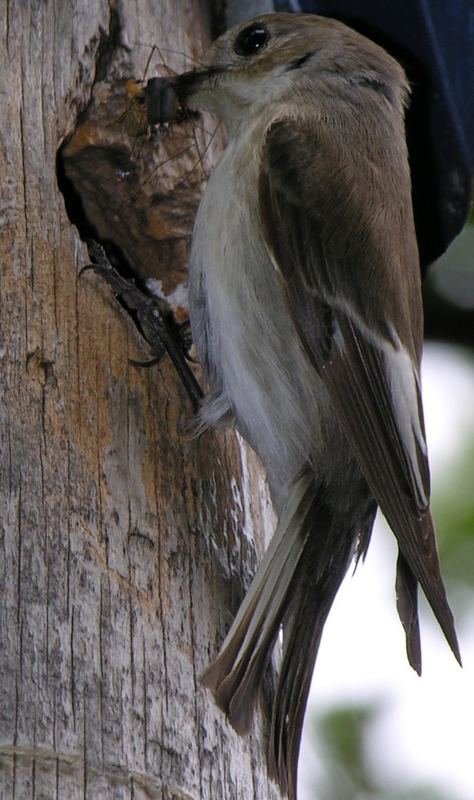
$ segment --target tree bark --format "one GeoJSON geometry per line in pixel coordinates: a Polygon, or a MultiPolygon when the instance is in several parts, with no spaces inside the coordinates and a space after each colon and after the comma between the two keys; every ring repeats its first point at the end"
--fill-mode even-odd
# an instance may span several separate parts
{"type": "MultiPolygon", "coordinates": [[[[218,649],[263,550],[270,509],[264,481],[256,459],[233,433],[206,434],[197,441],[185,433],[193,411],[168,359],[148,371],[131,366],[129,358],[146,360],[147,350],[131,316],[94,273],[78,274],[89,258],[80,236],[92,235],[108,243],[120,267],[144,283],[150,276],[181,319],[185,314],[184,285],[187,247],[204,174],[192,151],[155,169],[185,136],[206,138],[206,133],[158,132],[158,143],[131,129],[142,113],[124,80],[143,77],[152,44],[198,57],[210,36],[208,6],[195,0],[136,1],[66,0],[7,2],[0,6],[0,27],[3,86],[1,94],[0,387],[1,600],[0,619],[0,798],[238,798],[278,798],[277,788],[266,777],[265,713],[260,714],[252,735],[244,740],[235,734],[199,682],[199,673],[218,649]]],[[[175,71],[186,66],[180,53],[164,57],[175,71]]]]}

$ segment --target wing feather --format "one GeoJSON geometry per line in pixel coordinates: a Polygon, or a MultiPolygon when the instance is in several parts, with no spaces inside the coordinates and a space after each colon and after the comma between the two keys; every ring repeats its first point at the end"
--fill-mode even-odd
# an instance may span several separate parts
{"type": "Polygon", "coordinates": [[[419,381],[422,317],[417,250],[411,210],[409,176],[402,155],[392,158],[394,174],[384,173],[370,162],[370,152],[344,150],[296,120],[279,120],[268,129],[259,178],[259,208],[266,245],[280,276],[292,318],[309,357],[324,382],[335,407],[336,414],[373,495],[394,532],[400,549],[397,590],[402,593],[397,606],[407,634],[407,649],[412,665],[420,671],[419,638],[416,616],[416,581],[420,582],[456,658],[460,660],[453,619],[442,582],[429,504],[430,484],[419,381]],[[367,187],[366,197],[359,194],[360,187],[367,187]],[[346,152],[346,162],[341,161],[341,152],[346,152]]]}

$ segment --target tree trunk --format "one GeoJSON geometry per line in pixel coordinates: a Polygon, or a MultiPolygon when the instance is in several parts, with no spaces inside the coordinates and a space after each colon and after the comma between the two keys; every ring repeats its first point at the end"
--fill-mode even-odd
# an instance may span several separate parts
{"type": "Polygon", "coordinates": [[[208,121],[187,123],[176,132],[159,130],[150,141],[143,130],[143,111],[127,78],[142,78],[149,58],[152,75],[160,58],[177,71],[185,67],[184,57],[167,49],[199,56],[210,36],[208,4],[194,0],[137,1],[65,0],[11,2],[0,5],[2,72],[1,112],[0,375],[1,608],[0,613],[0,798],[243,798],[278,798],[276,787],[268,781],[265,760],[265,714],[261,714],[249,739],[236,736],[199,682],[200,671],[216,653],[262,551],[269,512],[266,490],[256,459],[233,433],[206,434],[196,441],[185,432],[192,415],[190,403],[167,358],[152,369],[137,369],[128,359],[147,359],[147,349],[130,314],[93,272],[78,273],[89,260],[81,237],[92,236],[106,242],[120,269],[143,283],[148,277],[183,319],[185,267],[193,216],[203,181],[201,162],[217,151],[216,138],[205,155],[208,121]],[[190,146],[181,159],[172,156],[190,146]]]}

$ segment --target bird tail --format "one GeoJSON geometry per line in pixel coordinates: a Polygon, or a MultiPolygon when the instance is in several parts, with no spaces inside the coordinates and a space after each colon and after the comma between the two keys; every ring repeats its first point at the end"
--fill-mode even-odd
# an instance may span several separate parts
{"type": "MultiPolygon", "coordinates": [[[[281,627],[283,625],[283,661],[273,704],[269,759],[269,772],[290,799],[295,798],[298,755],[305,709],[313,670],[326,618],[353,554],[356,540],[364,532],[355,529],[350,513],[339,514],[329,503],[326,488],[317,485],[313,474],[309,469],[303,471],[293,483],[271,543],[217,657],[204,672],[201,682],[213,692],[217,705],[226,713],[231,724],[237,732],[243,734],[248,732],[265,668],[281,627]]],[[[370,522],[371,529],[374,514],[373,510],[370,522]]]]}
{"type": "Polygon", "coordinates": [[[421,652],[417,605],[417,588],[420,584],[457,661],[462,664],[453,615],[450,608],[440,570],[439,558],[437,553],[433,520],[429,510],[422,515],[409,514],[403,508],[404,517],[389,516],[390,509],[384,508],[383,511],[398,540],[399,546],[396,583],[397,609],[405,631],[408,661],[417,673],[421,675],[421,652]]]}

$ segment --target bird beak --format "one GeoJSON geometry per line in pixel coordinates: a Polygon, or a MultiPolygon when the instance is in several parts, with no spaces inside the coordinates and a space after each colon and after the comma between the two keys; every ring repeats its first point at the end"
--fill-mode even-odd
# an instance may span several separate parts
{"type": "Polygon", "coordinates": [[[222,70],[214,67],[199,70],[191,70],[180,75],[168,78],[150,78],[144,90],[148,124],[155,125],[173,121],[179,116],[179,112],[186,109],[188,100],[201,89],[208,80],[222,70]]]}

